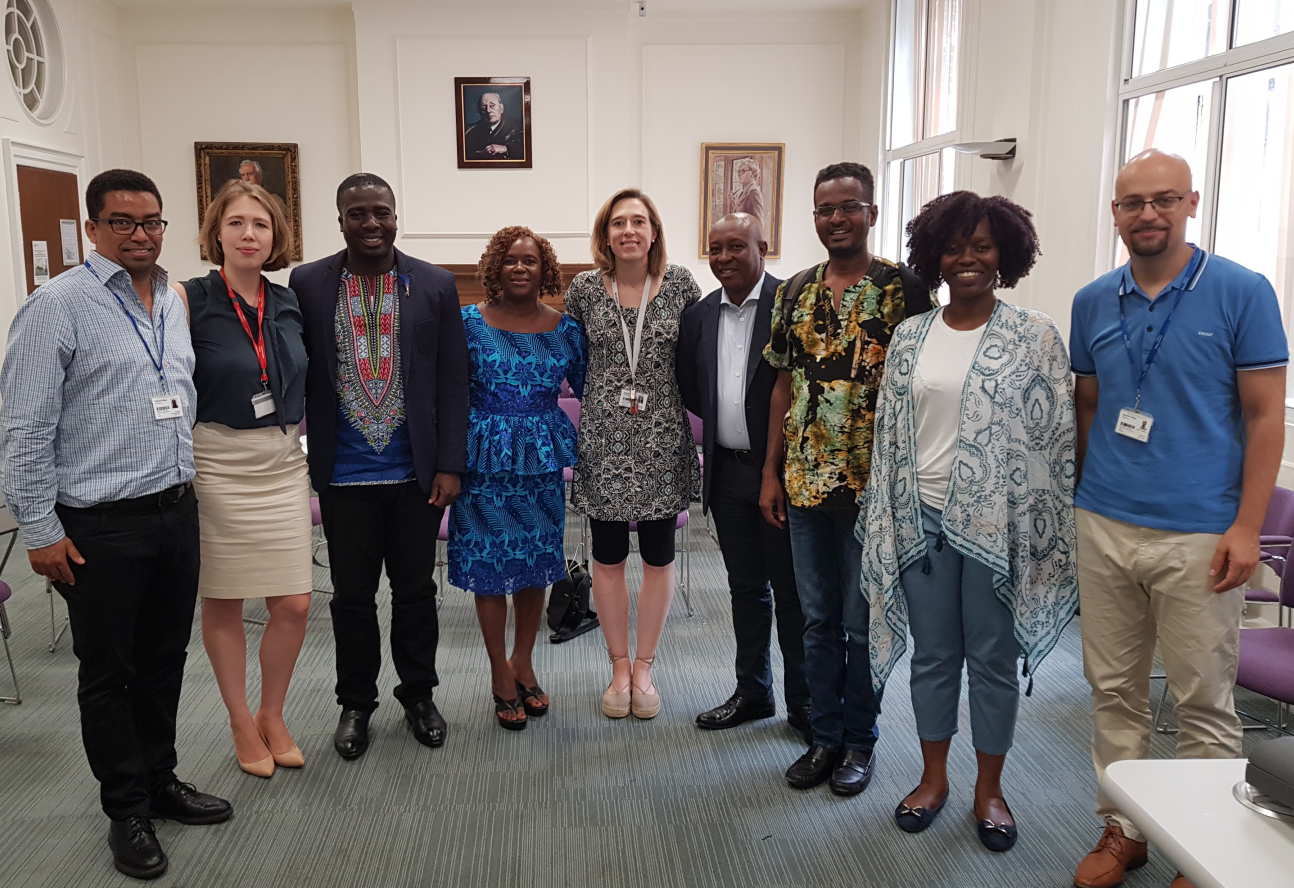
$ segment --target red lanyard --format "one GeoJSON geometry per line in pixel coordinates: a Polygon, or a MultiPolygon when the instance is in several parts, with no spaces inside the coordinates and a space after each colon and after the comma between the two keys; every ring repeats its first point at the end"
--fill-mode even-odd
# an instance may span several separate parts
{"type": "Polygon", "coordinates": [[[267,360],[264,338],[264,319],[266,296],[264,280],[260,280],[257,328],[258,336],[254,335],[232,289],[229,285],[222,268],[220,274],[225,284],[234,312],[251,343],[257,358],[260,369],[260,381],[263,387],[268,387],[267,360]]]}

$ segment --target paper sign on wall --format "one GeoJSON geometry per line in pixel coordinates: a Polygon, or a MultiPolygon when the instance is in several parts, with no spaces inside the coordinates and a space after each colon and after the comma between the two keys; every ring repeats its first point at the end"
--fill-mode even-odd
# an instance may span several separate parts
{"type": "Polygon", "coordinates": [[[74,266],[80,263],[79,238],[77,221],[73,219],[60,219],[59,223],[60,227],[62,254],[62,265],[67,266],[74,266]]]}
{"type": "Polygon", "coordinates": [[[38,286],[45,284],[50,280],[47,241],[32,240],[33,271],[33,281],[38,286]]]}

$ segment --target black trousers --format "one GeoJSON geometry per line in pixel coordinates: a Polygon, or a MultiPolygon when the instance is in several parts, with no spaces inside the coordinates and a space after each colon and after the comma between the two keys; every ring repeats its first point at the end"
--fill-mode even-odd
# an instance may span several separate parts
{"type": "Polygon", "coordinates": [[[99,782],[102,808],[113,819],[148,814],[150,793],[174,779],[176,717],[195,604],[199,569],[199,537],[197,501],[190,486],[177,501],[158,500],[142,508],[55,508],[67,534],[87,563],[72,566],[76,585],[54,584],[67,603],[74,651],[79,661],[78,695],[83,743],[92,772],[99,782]]]}
{"type": "Polygon", "coordinates": [[[728,575],[736,649],[735,667],[738,692],[752,700],[772,702],[773,696],[769,648],[774,616],[776,620],[778,644],[783,654],[785,702],[789,708],[810,703],[804,672],[803,619],[794,576],[789,533],[765,523],[758,505],[761,469],[746,457],[718,447],[707,469],[712,475],[709,503],[728,575]]]}
{"type": "Polygon", "coordinates": [[[384,565],[392,592],[391,657],[400,681],[393,694],[404,706],[431,697],[437,683],[436,656],[439,632],[434,574],[436,542],[443,509],[431,506],[415,481],[398,484],[331,486],[320,492],[321,513],[327,542],[334,595],[330,604],[336,652],[337,701],[343,708],[373,711],[378,705],[377,680],[381,665],[380,634],[377,618],[376,592],[384,565]]]}

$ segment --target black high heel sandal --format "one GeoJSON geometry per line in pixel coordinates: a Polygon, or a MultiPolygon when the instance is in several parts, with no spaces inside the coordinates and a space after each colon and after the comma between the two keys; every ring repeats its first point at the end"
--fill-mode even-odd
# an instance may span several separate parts
{"type": "Polygon", "coordinates": [[[543,717],[549,710],[550,704],[538,702],[545,693],[539,684],[528,688],[517,680],[516,687],[525,711],[528,716],[535,717],[543,717]],[[532,704],[532,700],[537,701],[532,704]]]}
{"type": "Polygon", "coordinates": [[[517,698],[506,700],[495,694],[493,696],[495,707],[496,719],[500,727],[506,730],[517,731],[524,730],[527,724],[524,711],[520,702],[517,698]],[[503,718],[503,712],[509,712],[522,717],[518,718],[503,718]]]}

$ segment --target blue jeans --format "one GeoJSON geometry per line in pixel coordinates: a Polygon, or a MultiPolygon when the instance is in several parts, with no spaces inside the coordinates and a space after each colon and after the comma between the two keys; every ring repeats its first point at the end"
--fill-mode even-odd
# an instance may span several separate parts
{"type": "Polygon", "coordinates": [[[788,518],[795,574],[804,618],[805,675],[811,702],[811,727],[814,744],[868,751],[876,744],[880,697],[873,690],[868,645],[869,607],[860,590],[861,548],[853,536],[858,509],[801,508],[788,506],[788,518]]]}
{"type": "Polygon", "coordinates": [[[909,566],[901,575],[914,645],[911,663],[911,697],[918,733],[922,741],[943,741],[956,734],[963,659],[967,667],[972,738],[975,750],[990,755],[1004,755],[1011,748],[1020,694],[1015,670],[1020,650],[1014,635],[1014,615],[996,594],[992,569],[976,560],[962,555],[941,537],[941,512],[922,505],[922,516],[927,555],[909,566]]]}

